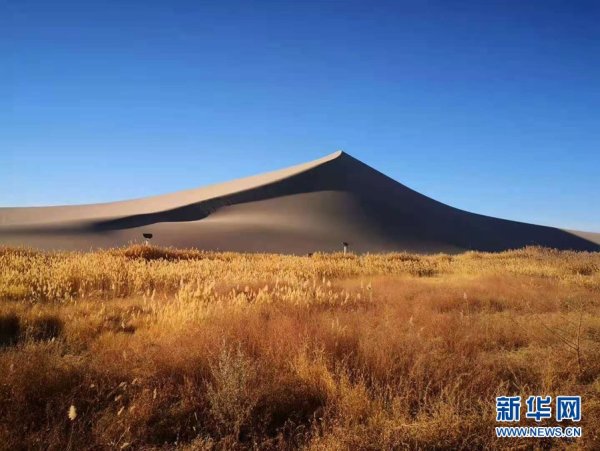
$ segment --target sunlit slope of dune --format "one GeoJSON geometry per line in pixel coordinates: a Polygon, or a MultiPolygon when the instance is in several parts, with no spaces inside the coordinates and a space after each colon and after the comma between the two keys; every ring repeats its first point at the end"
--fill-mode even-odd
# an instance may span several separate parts
{"type": "Polygon", "coordinates": [[[470,249],[497,251],[531,245],[539,245],[562,249],[587,250],[600,250],[600,234],[576,232],[488,217],[459,210],[419,194],[343,152],[337,152],[318,160],[278,171],[193,190],[127,201],[91,205],[0,209],[0,244],[23,245],[44,248],[83,249],[118,246],[142,239],[142,233],[152,233],[155,244],[219,250],[297,253],[340,250],[342,241],[350,243],[350,249],[357,252],[408,250],[418,252],[457,252],[470,249]]]}

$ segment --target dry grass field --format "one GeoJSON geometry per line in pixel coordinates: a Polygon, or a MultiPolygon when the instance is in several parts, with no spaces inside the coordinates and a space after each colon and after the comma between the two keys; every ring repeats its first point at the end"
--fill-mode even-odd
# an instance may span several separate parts
{"type": "Polygon", "coordinates": [[[136,246],[91,253],[44,253],[15,249],[0,249],[0,447],[7,449],[306,449],[311,450],[382,449],[567,448],[600,449],[600,254],[560,252],[535,247],[505,253],[421,256],[405,254],[365,255],[319,254],[303,257],[254,254],[210,253],[136,246]],[[496,439],[495,396],[508,395],[582,395],[582,439],[496,439]]]}

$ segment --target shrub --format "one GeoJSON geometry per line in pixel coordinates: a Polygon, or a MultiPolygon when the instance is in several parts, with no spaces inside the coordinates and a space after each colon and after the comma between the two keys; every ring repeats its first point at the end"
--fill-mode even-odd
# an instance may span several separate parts
{"type": "Polygon", "coordinates": [[[224,348],[217,361],[212,367],[213,381],[208,385],[207,396],[210,407],[210,412],[220,433],[224,436],[231,435],[237,439],[242,427],[248,419],[256,402],[255,393],[253,385],[256,377],[256,369],[252,361],[245,356],[239,348],[235,352],[224,348]]]}

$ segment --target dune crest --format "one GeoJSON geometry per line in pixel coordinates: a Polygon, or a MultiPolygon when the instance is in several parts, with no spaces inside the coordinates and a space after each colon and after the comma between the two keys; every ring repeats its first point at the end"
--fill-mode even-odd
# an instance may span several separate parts
{"type": "Polygon", "coordinates": [[[84,249],[118,246],[141,241],[143,233],[152,233],[154,244],[215,250],[294,253],[342,250],[342,242],[349,242],[351,252],[403,251],[428,252],[458,252],[469,250],[498,251],[532,245],[539,245],[562,249],[600,251],[600,234],[570,231],[489,217],[459,210],[422,195],[399,183],[343,152],[337,152],[315,161],[264,174],[200,188],[163,195],[118,202],[86,205],[24,208],[0,208],[0,245],[23,245],[47,249],[84,249]]]}

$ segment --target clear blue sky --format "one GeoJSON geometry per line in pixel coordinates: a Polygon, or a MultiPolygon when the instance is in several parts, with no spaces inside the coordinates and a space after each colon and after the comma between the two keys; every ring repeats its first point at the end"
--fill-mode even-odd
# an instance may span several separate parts
{"type": "Polygon", "coordinates": [[[485,214],[557,226],[600,231],[600,2],[590,1],[301,1],[7,1],[0,6],[0,206],[99,202],[163,193],[231,179],[310,160],[341,149],[416,190],[454,206],[485,214]]]}

